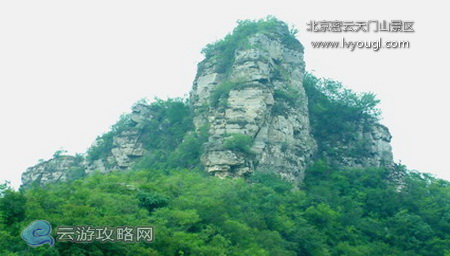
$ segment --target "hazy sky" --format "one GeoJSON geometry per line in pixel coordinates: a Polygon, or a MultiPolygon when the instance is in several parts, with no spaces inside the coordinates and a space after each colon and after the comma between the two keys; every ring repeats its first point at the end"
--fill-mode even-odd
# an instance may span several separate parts
{"type": "Polygon", "coordinates": [[[447,79],[450,54],[446,24],[447,11],[443,1],[429,1],[417,3],[410,1],[372,1],[369,5],[358,1],[272,1],[268,3],[261,1],[147,1],[11,1],[0,1],[0,116],[2,120],[0,127],[0,180],[10,180],[15,188],[19,186],[21,173],[40,159],[48,159],[61,147],[72,153],[85,151],[97,136],[107,131],[122,113],[130,111],[132,104],[140,98],[169,97],[188,95],[196,72],[196,65],[202,58],[200,51],[206,44],[221,38],[233,29],[238,19],[257,19],[271,14],[297,27],[299,31],[298,38],[305,47],[306,70],[315,70],[316,75],[332,78],[357,91],[373,91],[382,102],[383,123],[389,127],[393,137],[394,158],[411,168],[450,180],[450,175],[446,161],[450,143],[448,85],[447,79]],[[388,20],[414,21],[415,33],[312,33],[306,31],[306,23],[312,20],[340,20],[347,21],[388,20]],[[410,49],[383,49],[377,52],[369,49],[313,49],[310,41],[325,40],[340,40],[344,37],[349,40],[405,40],[410,42],[410,49]]]}

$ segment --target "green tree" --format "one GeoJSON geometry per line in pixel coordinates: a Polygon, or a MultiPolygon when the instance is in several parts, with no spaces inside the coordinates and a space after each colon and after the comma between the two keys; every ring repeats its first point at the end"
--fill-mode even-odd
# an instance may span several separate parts
{"type": "Polygon", "coordinates": [[[3,220],[5,225],[11,225],[23,221],[25,217],[25,209],[26,198],[21,192],[17,192],[9,189],[5,191],[4,190],[2,198],[0,198],[0,210],[2,214],[3,220]]]}
{"type": "Polygon", "coordinates": [[[251,147],[253,144],[253,140],[250,135],[238,134],[231,134],[226,137],[224,141],[223,146],[225,149],[228,149],[241,152],[247,154],[252,154],[251,147]]]}

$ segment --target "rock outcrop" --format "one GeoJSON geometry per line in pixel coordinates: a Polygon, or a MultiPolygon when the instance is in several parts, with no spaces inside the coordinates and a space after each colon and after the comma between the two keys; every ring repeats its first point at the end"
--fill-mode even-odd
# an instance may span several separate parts
{"type": "Polygon", "coordinates": [[[144,155],[146,151],[143,139],[143,129],[146,123],[153,118],[152,112],[148,104],[139,103],[132,106],[132,113],[130,114],[127,128],[117,132],[111,137],[105,138],[99,137],[90,148],[94,148],[106,144],[111,144],[111,147],[107,149],[107,154],[100,157],[89,158],[86,164],[86,173],[89,174],[98,171],[102,173],[105,173],[118,170],[125,170],[130,168],[135,161],[144,155]],[[105,142],[108,138],[111,142],[105,142]]]}
{"type": "Polygon", "coordinates": [[[294,49],[284,45],[281,39],[287,30],[281,22],[279,31],[274,31],[269,34],[263,33],[258,33],[248,38],[248,47],[244,49],[237,49],[234,54],[234,60],[229,69],[225,71],[220,68],[217,58],[208,58],[199,64],[199,68],[190,97],[195,112],[194,123],[198,130],[206,124],[209,128],[209,139],[205,146],[205,150],[202,160],[206,171],[220,177],[231,176],[244,176],[257,170],[274,172],[279,174],[287,180],[297,183],[303,179],[304,171],[316,150],[316,144],[311,135],[307,108],[308,100],[302,85],[302,79],[304,72],[303,52],[301,47],[294,49]],[[233,140],[235,134],[241,134],[251,138],[250,152],[244,152],[240,149],[227,147],[227,141],[233,140]]]}
{"type": "MultiPolygon", "coordinates": [[[[137,129],[131,129],[123,131],[116,135],[112,137],[113,142],[112,147],[109,154],[106,158],[102,159],[98,159],[88,162],[87,167],[87,174],[91,173],[95,171],[106,172],[110,172],[114,170],[123,170],[127,169],[131,166],[135,159],[143,156],[145,152],[144,146],[140,139],[142,132],[137,129]]],[[[95,143],[99,143],[97,140],[95,143]]]]}
{"type": "Polygon", "coordinates": [[[84,176],[84,170],[85,164],[83,158],[72,156],[57,156],[47,161],[44,161],[34,166],[27,169],[22,175],[22,186],[27,187],[33,184],[45,185],[50,183],[59,182],[64,182],[75,178],[80,176],[84,176]]]}
{"type": "Polygon", "coordinates": [[[380,124],[375,120],[369,119],[370,120],[365,120],[357,125],[357,130],[349,140],[345,141],[328,141],[324,142],[328,148],[333,148],[334,154],[330,154],[327,152],[321,152],[322,156],[331,163],[339,166],[359,168],[370,167],[382,167],[393,168],[393,158],[392,149],[390,142],[392,137],[387,127],[380,124]]]}
{"type": "MultiPolygon", "coordinates": [[[[307,166],[317,158],[322,158],[335,165],[346,167],[393,167],[392,151],[390,144],[391,136],[388,129],[369,116],[359,119],[352,120],[351,128],[344,137],[334,133],[323,137],[312,134],[321,129],[311,117],[316,119],[319,115],[309,109],[308,98],[303,82],[305,75],[305,64],[303,60],[303,46],[293,36],[285,23],[272,20],[257,29],[252,25],[241,30],[238,38],[227,37],[228,42],[211,45],[205,53],[205,59],[198,66],[198,71],[190,95],[191,113],[186,104],[182,115],[189,116],[190,125],[175,128],[191,135],[190,139],[204,137],[192,135],[207,131],[207,142],[203,144],[203,148],[200,160],[206,172],[221,177],[245,177],[255,172],[274,172],[286,180],[298,184],[302,182],[307,166]],[[195,128],[192,132],[192,121],[195,128]]],[[[45,184],[60,181],[65,181],[97,171],[104,173],[129,169],[136,161],[149,154],[149,159],[161,159],[159,155],[153,158],[150,154],[171,154],[168,150],[174,150],[183,138],[183,133],[175,140],[171,140],[170,147],[159,144],[151,147],[165,147],[149,149],[148,145],[152,139],[148,135],[157,136],[164,133],[149,133],[149,130],[171,130],[176,122],[170,121],[165,111],[158,112],[150,105],[140,103],[133,106],[133,111],[124,122],[119,129],[113,127],[112,131],[98,138],[83,160],[68,156],[60,156],[27,169],[22,178],[24,186],[34,183],[45,184]]],[[[173,138],[171,133],[165,133],[168,137],[173,138]]]]}
{"type": "Polygon", "coordinates": [[[34,183],[44,185],[55,182],[62,182],[70,180],[97,172],[105,173],[129,169],[135,161],[144,155],[146,151],[141,137],[143,124],[150,118],[152,118],[151,112],[147,104],[137,104],[133,107],[129,124],[127,128],[114,134],[107,136],[98,137],[91,147],[92,150],[98,147],[102,147],[102,155],[90,157],[76,156],[58,156],[29,168],[22,174],[22,186],[26,187],[34,183]]]}

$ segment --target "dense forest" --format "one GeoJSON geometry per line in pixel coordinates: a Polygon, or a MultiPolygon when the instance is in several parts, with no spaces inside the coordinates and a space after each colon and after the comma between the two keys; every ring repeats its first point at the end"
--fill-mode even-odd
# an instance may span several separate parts
{"type": "MultiPolygon", "coordinates": [[[[17,191],[10,188],[8,183],[0,184],[0,256],[103,255],[252,256],[292,256],[296,255],[315,256],[339,255],[354,256],[378,255],[391,256],[450,256],[450,182],[436,178],[429,174],[408,170],[406,166],[399,164],[384,168],[348,168],[333,164],[319,154],[306,171],[304,181],[298,186],[283,180],[272,172],[255,172],[247,178],[216,178],[204,171],[200,160],[205,142],[208,138],[207,127],[194,130],[193,119],[194,112],[187,99],[158,99],[149,104],[154,116],[141,126],[146,152],[130,169],[103,174],[98,172],[87,176],[82,169],[73,169],[70,182],[57,182],[43,186],[35,184],[17,191]],[[66,226],[120,227],[125,226],[153,226],[155,233],[154,241],[150,243],[143,241],[134,243],[93,241],[88,243],[56,242],[53,247],[47,244],[35,248],[28,246],[21,237],[22,230],[35,220],[47,220],[51,225],[53,238],[57,227],[66,226]]],[[[366,119],[380,119],[378,101],[373,93],[356,93],[344,87],[341,83],[306,73],[302,82],[307,95],[311,130],[318,142],[318,147],[328,155],[339,154],[327,141],[344,140],[356,132],[357,124],[366,119]]],[[[204,53],[206,58],[212,58],[218,49],[230,53],[219,58],[225,73],[232,60],[232,52],[238,47],[245,47],[245,36],[271,28],[276,19],[270,18],[258,22],[242,21],[234,34],[206,47],[204,53]]],[[[113,145],[113,137],[133,125],[129,115],[125,114],[84,154],[77,156],[82,160],[93,161],[107,157],[113,145]]],[[[251,154],[251,141],[245,136],[236,135],[225,141],[224,147],[251,154]]],[[[302,46],[294,39],[295,29],[283,40],[292,48],[298,49],[302,46]]],[[[276,97],[289,101],[297,94],[277,93],[276,97]]],[[[364,146],[360,151],[352,149],[355,156],[364,155],[364,146]]],[[[62,157],[64,152],[57,152],[54,157],[62,157]]],[[[218,99],[223,96],[212,94],[218,99]]]]}
{"type": "MultiPolygon", "coordinates": [[[[45,187],[35,186],[25,190],[14,191],[5,184],[1,186],[0,211],[0,255],[224,255],[391,255],[450,255],[450,183],[425,174],[407,170],[405,166],[398,164],[393,168],[403,177],[401,184],[391,181],[389,177],[392,170],[381,168],[352,169],[332,166],[320,158],[307,170],[305,182],[298,188],[269,173],[256,173],[248,179],[218,179],[203,172],[199,160],[205,136],[201,131],[192,133],[192,117],[188,103],[183,99],[155,100],[151,105],[159,115],[146,126],[148,139],[148,155],[144,157],[129,171],[80,177],[72,182],[51,184],[45,187]],[[30,222],[41,219],[49,221],[54,228],[65,225],[117,226],[128,225],[150,225],[155,227],[155,241],[151,243],[79,243],[57,242],[54,247],[44,246],[32,249],[21,239],[20,233],[30,222]]],[[[359,96],[348,90],[338,90],[342,85],[328,86],[331,82],[308,74],[306,86],[311,98],[311,119],[318,123],[323,116],[331,116],[339,123],[350,115],[379,115],[372,96],[359,96]],[[343,104],[349,97],[354,99],[354,104],[343,104]],[[346,111],[336,112],[337,107],[346,111]]],[[[112,127],[112,131],[102,136],[104,143],[91,148],[86,157],[94,158],[109,150],[109,137],[130,125],[126,114],[112,127]]],[[[330,136],[337,131],[320,130],[321,136],[330,136]]],[[[350,132],[346,127],[336,127],[343,133],[350,132]]]]}
{"type": "Polygon", "coordinates": [[[395,166],[406,175],[402,188],[387,181],[387,169],[336,169],[319,160],[307,171],[306,180],[300,189],[293,189],[292,185],[271,174],[255,174],[249,179],[220,179],[209,176],[201,171],[178,168],[136,170],[106,175],[98,174],[68,183],[53,184],[43,188],[36,187],[23,191],[15,191],[2,187],[0,203],[0,254],[9,256],[16,255],[237,255],[388,255],[392,256],[403,255],[450,255],[450,183],[425,174],[407,171],[403,165],[395,166]],[[151,243],[81,243],[57,242],[54,247],[44,246],[36,248],[29,247],[20,237],[20,233],[30,222],[41,219],[49,221],[53,227],[65,225],[117,226],[128,225],[150,225],[155,227],[155,241],[151,243]]]}

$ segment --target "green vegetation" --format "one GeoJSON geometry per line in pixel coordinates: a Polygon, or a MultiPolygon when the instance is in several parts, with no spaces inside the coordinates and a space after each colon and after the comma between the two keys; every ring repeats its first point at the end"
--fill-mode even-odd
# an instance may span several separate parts
{"type": "Polygon", "coordinates": [[[291,86],[289,86],[283,90],[277,89],[274,92],[274,96],[275,100],[280,100],[288,104],[289,106],[294,107],[296,106],[298,101],[299,101],[299,91],[291,86]]]}
{"type": "Polygon", "coordinates": [[[64,155],[66,152],[67,154],[67,150],[65,150],[61,148],[62,149],[60,149],[54,152],[56,153],[53,154],[53,158],[57,158],[64,155]]]}
{"type": "MultiPolygon", "coordinates": [[[[434,178],[430,175],[408,171],[404,166],[396,165],[394,170],[381,168],[343,169],[329,165],[325,160],[319,159],[306,171],[305,179],[300,188],[295,188],[268,170],[255,173],[246,179],[218,179],[203,172],[200,163],[204,143],[208,140],[208,125],[194,130],[192,111],[187,100],[179,99],[157,100],[149,106],[151,118],[137,127],[128,115],[123,115],[110,131],[99,137],[96,145],[88,149],[87,160],[106,159],[113,148],[113,137],[129,130],[138,131],[147,153],[136,162],[131,170],[104,174],[94,174],[86,177],[82,168],[73,167],[69,171],[70,182],[50,184],[44,187],[32,186],[25,190],[13,191],[7,183],[0,185],[0,255],[11,256],[105,255],[246,256],[347,256],[383,255],[388,256],[450,256],[450,182],[434,178]],[[44,246],[32,249],[20,238],[20,232],[34,220],[47,220],[52,224],[54,237],[56,227],[72,225],[79,226],[155,226],[155,241],[151,243],[81,243],[57,242],[54,247],[44,246]],[[390,179],[392,171],[404,177],[399,185],[390,179]]],[[[351,140],[361,125],[370,120],[379,118],[378,101],[372,93],[357,94],[343,87],[340,83],[306,74],[303,82],[309,101],[309,114],[314,135],[322,151],[327,151],[330,155],[342,153],[335,147],[339,142],[351,140]]],[[[203,51],[207,58],[216,58],[223,72],[228,72],[236,49],[249,46],[246,40],[250,34],[263,33],[268,36],[279,36],[290,48],[302,50],[302,46],[295,39],[295,30],[289,31],[288,26],[273,17],[256,21],[241,21],[236,29],[223,40],[207,46],[203,51]]],[[[250,136],[236,133],[225,135],[223,147],[252,158],[253,140],[250,136]]],[[[277,103],[273,108],[274,113],[285,114],[288,107],[296,108],[300,93],[295,88],[287,87],[273,92],[277,103]]],[[[217,86],[211,95],[211,106],[202,106],[200,112],[212,107],[225,106],[231,90],[246,84],[235,82],[226,82],[217,86]]],[[[366,145],[361,143],[350,149],[352,155],[363,157],[366,145]]],[[[287,150],[291,145],[282,141],[282,150],[287,150]]],[[[275,77],[284,77],[283,70],[279,70],[275,77]]],[[[76,161],[83,161],[82,157],[78,155],[76,161]]],[[[61,152],[56,152],[55,157],[61,157],[61,152]]]]}
{"type": "Polygon", "coordinates": [[[7,189],[0,200],[0,255],[9,255],[172,255],[363,255],[414,256],[418,255],[441,256],[450,252],[450,183],[427,175],[407,171],[401,166],[397,166],[398,171],[405,173],[405,186],[399,193],[395,184],[387,182],[388,171],[381,169],[365,169],[337,170],[319,161],[307,171],[305,183],[301,190],[292,190],[292,185],[281,180],[272,174],[259,173],[247,179],[219,179],[208,176],[202,172],[183,170],[150,170],[119,172],[106,175],[95,175],[66,184],[54,184],[44,188],[34,187],[25,191],[18,192],[7,189]],[[154,243],[88,243],[82,244],[58,242],[51,248],[46,245],[38,248],[29,248],[20,237],[20,231],[30,223],[39,219],[48,220],[54,228],[64,225],[91,225],[96,226],[151,225],[155,227],[156,237],[154,243]]]}
{"type": "Polygon", "coordinates": [[[253,144],[253,140],[251,136],[242,134],[230,134],[229,136],[225,138],[223,145],[224,148],[227,149],[244,153],[245,154],[250,155],[252,154],[251,147],[253,144]]]}
{"type": "MultiPolygon", "coordinates": [[[[381,113],[377,106],[379,102],[373,93],[366,93],[358,94],[348,89],[344,88],[341,83],[327,79],[320,79],[312,74],[307,73],[304,78],[303,83],[308,100],[309,113],[310,121],[314,136],[318,142],[321,150],[327,152],[331,155],[338,154],[335,143],[343,142],[347,142],[353,139],[358,129],[361,125],[366,124],[368,120],[378,120],[381,113]]],[[[353,152],[346,152],[356,156],[364,152],[364,150],[350,149],[353,152]]],[[[359,145],[361,149],[364,149],[365,145],[359,145]]]]}
{"type": "Polygon", "coordinates": [[[168,198],[157,192],[151,191],[149,192],[141,192],[137,194],[137,197],[139,201],[139,207],[147,209],[150,212],[156,209],[167,205],[168,203],[168,198]]]}
{"type": "Polygon", "coordinates": [[[170,154],[168,158],[168,163],[170,167],[175,168],[175,167],[182,168],[188,168],[195,169],[193,168],[201,169],[200,162],[200,158],[203,152],[203,145],[208,139],[208,128],[209,127],[205,126],[200,128],[197,132],[188,132],[184,138],[181,144],[172,152],[170,154]]]}
{"type": "Polygon", "coordinates": [[[68,170],[67,170],[69,174],[68,175],[68,179],[70,180],[74,180],[82,178],[86,176],[85,170],[84,167],[73,167],[68,170]]]}
{"type": "MultiPolygon", "coordinates": [[[[85,177],[82,168],[71,168],[71,182],[51,184],[45,187],[33,186],[27,190],[13,191],[5,184],[0,184],[0,255],[14,256],[31,255],[206,255],[268,255],[300,255],[315,256],[330,255],[441,256],[450,254],[450,183],[425,174],[407,171],[404,166],[397,165],[395,171],[404,175],[402,187],[389,180],[389,171],[381,168],[357,169],[338,169],[319,159],[306,173],[306,178],[300,189],[293,189],[293,185],[281,180],[270,171],[255,173],[247,179],[218,179],[203,172],[200,166],[200,157],[208,135],[208,126],[194,131],[189,103],[181,99],[158,100],[151,104],[152,118],[141,127],[148,153],[137,162],[132,170],[104,175],[96,174],[85,177]],[[48,220],[54,228],[65,225],[120,226],[155,226],[154,243],[78,243],[57,242],[54,247],[44,246],[32,249],[20,238],[20,231],[37,219],[48,220]]],[[[315,135],[322,141],[344,139],[353,132],[358,122],[378,117],[379,113],[375,108],[378,101],[370,94],[357,95],[333,81],[321,80],[309,74],[305,78],[305,88],[310,99],[310,116],[315,135]]],[[[102,136],[99,144],[91,148],[88,155],[92,159],[108,154],[112,146],[112,136],[133,127],[129,116],[123,116],[110,132],[102,136]]],[[[225,137],[223,147],[252,156],[252,137],[242,134],[230,134],[225,137]]],[[[294,92],[276,91],[275,96],[286,104],[295,104],[294,92]]],[[[355,154],[361,154],[365,145],[358,145],[355,154]]],[[[283,149],[290,147],[285,141],[283,149]]]]}
{"type": "Polygon", "coordinates": [[[200,168],[200,157],[203,151],[202,147],[207,138],[208,127],[203,127],[194,132],[192,112],[187,101],[182,99],[169,99],[165,101],[158,100],[150,105],[153,117],[144,126],[142,134],[143,142],[148,152],[135,164],[136,168],[146,169],[153,168],[200,168]]]}
{"type": "Polygon", "coordinates": [[[274,92],[275,105],[272,108],[272,114],[275,115],[280,115],[287,116],[289,113],[289,108],[294,108],[299,105],[298,104],[300,99],[300,95],[299,90],[291,86],[286,86],[286,88],[280,89],[275,89],[274,92]]]}
{"type": "Polygon", "coordinates": [[[290,29],[288,25],[272,16],[266,18],[257,20],[246,20],[238,21],[238,25],[231,34],[229,34],[223,39],[211,44],[208,44],[202,51],[206,58],[206,59],[215,58],[217,62],[218,69],[217,72],[221,73],[225,73],[229,72],[234,61],[235,53],[237,49],[249,47],[248,38],[252,35],[260,33],[273,38],[280,38],[283,44],[293,49],[303,51],[303,47],[298,40],[296,40],[295,36],[298,31],[292,28],[290,29]]]}
{"type": "Polygon", "coordinates": [[[114,135],[120,134],[122,132],[130,128],[132,124],[130,118],[130,114],[123,114],[115,124],[111,126],[111,131],[108,132],[98,137],[97,138],[95,144],[88,149],[87,154],[87,159],[92,161],[99,159],[106,159],[111,151],[113,144],[113,139],[114,135]]]}
{"type": "Polygon", "coordinates": [[[227,100],[229,96],[230,91],[236,87],[236,83],[230,82],[231,81],[226,81],[216,86],[212,92],[211,91],[210,102],[212,107],[216,107],[220,106],[225,108],[227,104],[227,100]]]}
{"type": "Polygon", "coordinates": [[[320,79],[310,73],[306,73],[303,82],[310,104],[310,110],[315,114],[319,114],[327,112],[330,115],[327,111],[331,111],[332,107],[337,112],[341,113],[342,118],[351,121],[357,121],[366,118],[371,118],[378,119],[381,113],[377,106],[379,102],[374,93],[356,93],[351,90],[346,88],[339,82],[328,79],[320,79]]]}
{"type": "MultiPolygon", "coordinates": [[[[176,98],[166,100],[156,99],[149,106],[152,117],[146,120],[139,129],[140,134],[140,138],[146,149],[147,153],[136,165],[141,168],[158,168],[177,167],[190,168],[198,165],[201,152],[201,147],[206,138],[204,129],[198,133],[193,132],[192,113],[189,104],[186,99],[176,98]],[[169,162],[178,164],[168,164],[169,162]]],[[[111,153],[113,146],[113,138],[124,131],[132,129],[136,129],[130,118],[130,114],[126,114],[121,116],[118,122],[112,126],[112,130],[97,138],[97,143],[88,150],[86,158],[91,161],[99,159],[106,159],[111,153]]]]}
{"type": "Polygon", "coordinates": [[[93,161],[93,160],[102,159],[106,159],[110,152],[113,146],[113,138],[114,134],[110,131],[98,137],[97,138],[95,144],[90,147],[87,152],[87,159],[93,161]]]}
{"type": "Polygon", "coordinates": [[[187,131],[193,131],[192,114],[188,101],[177,97],[176,99],[171,99],[165,100],[157,99],[154,103],[150,104],[150,109],[153,117],[145,123],[143,130],[143,142],[148,150],[161,150],[167,152],[173,151],[182,141],[187,131]]]}
{"type": "Polygon", "coordinates": [[[9,187],[9,182],[6,182],[2,183],[4,184],[0,183],[0,197],[2,196],[4,191],[9,187]]]}

